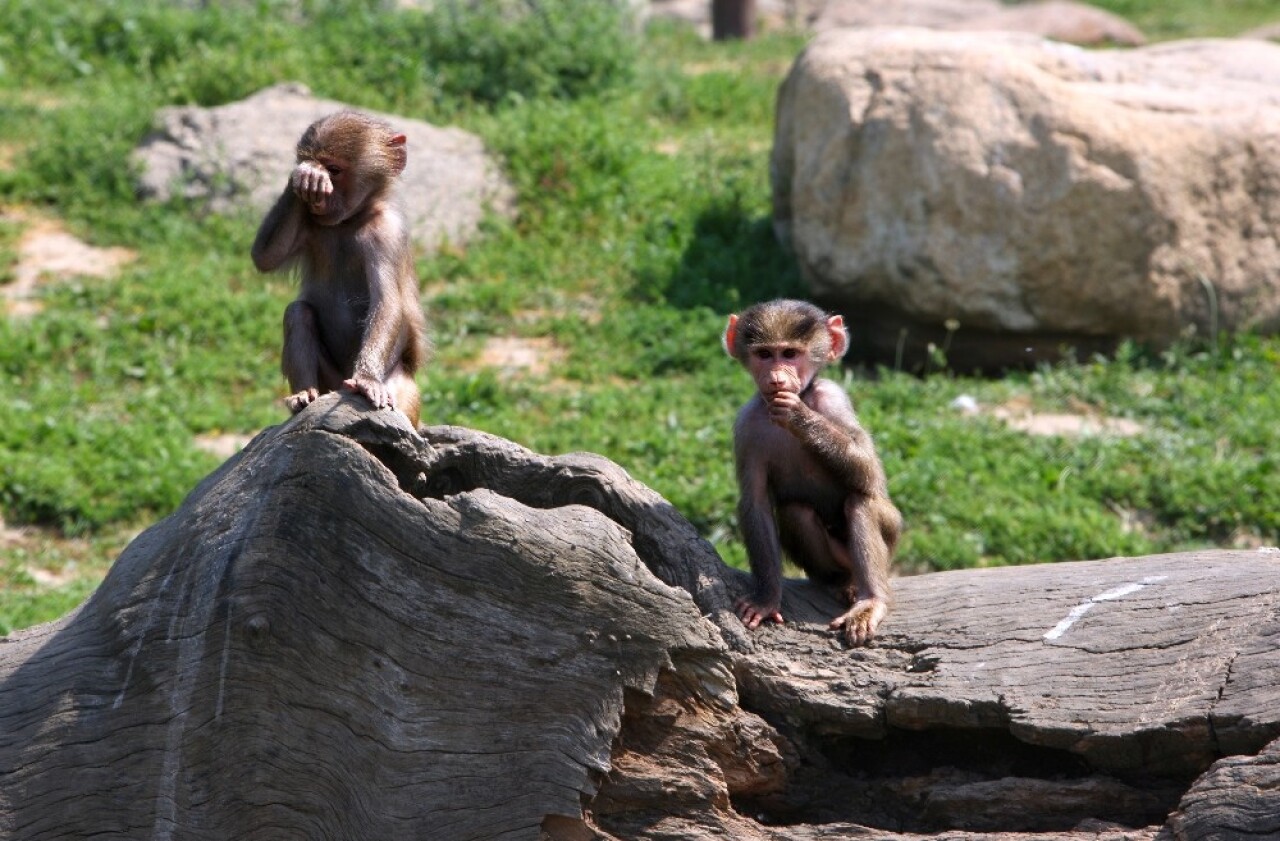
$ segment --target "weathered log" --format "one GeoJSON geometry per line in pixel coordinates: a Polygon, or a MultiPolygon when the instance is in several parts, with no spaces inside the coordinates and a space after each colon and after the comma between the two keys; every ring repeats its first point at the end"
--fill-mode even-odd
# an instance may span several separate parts
{"type": "MultiPolygon", "coordinates": [[[[1089,817],[1132,826],[1161,824],[1192,781],[1222,755],[1253,755],[1280,735],[1279,555],[1277,552],[1213,552],[935,574],[897,581],[897,607],[877,646],[833,660],[835,645],[813,624],[836,610],[835,602],[818,606],[827,596],[806,584],[792,583],[790,612],[801,622],[756,634],[757,652],[734,658],[743,705],[772,721],[786,721],[797,744],[818,746],[800,774],[824,780],[821,797],[776,804],[782,818],[814,823],[834,818],[926,831],[960,828],[990,831],[1068,829],[1089,817]]],[[[1254,792],[1239,807],[1265,815],[1280,809],[1280,793],[1254,792]]],[[[1211,796],[1212,805],[1186,801],[1181,807],[1196,812],[1233,807],[1211,796]]],[[[1224,836],[1187,831],[1187,838],[1224,836]]],[[[1235,823],[1214,819],[1218,831],[1235,823]]]]}
{"type": "Polygon", "coordinates": [[[1255,839],[1266,838],[1280,838],[1280,740],[1272,743],[1258,756],[1241,755],[1228,757],[1219,761],[1191,787],[1182,800],[1178,811],[1171,816],[1170,825],[1176,837],[1202,839],[1232,837],[1255,839]]]}
{"type": "Polygon", "coordinates": [[[264,433],[198,488],[179,512],[133,541],[92,599],[67,619],[16,637],[3,647],[0,825],[14,839],[62,839],[107,836],[146,838],[530,838],[546,815],[581,816],[581,799],[595,793],[591,778],[606,769],[626,690],[647,691],[676,658],[732,703],[732,680],[722,661],[723,642],[686,593],[663,585],[638,561],[625,530],[583,505],[533,510],[484,490],[443,499],[417,499],[401,490],[395,474],[361,445],[426,465],[432,450],[391,413],[364,415],[332,399],[281,428],[264,433]]]}
{"type": "Polygon", "coordinates": [[[745,634],[729,607],[746,585],[662,498],[598,455],[540,456],[499,438],[448,426],[412,432],[397,413],[362,411],[360,400],[330,397],[259,437],[196,488],[178,512],[139,536],[121,556],[93,597],[68,617],[0,642],[0,834],[19,839],[647,839],[988,838],[1123,839],[1264,837],[1278,828],[1280,554],[1219,552],[928,575],[896,581],[897,606],[871,648],[848,650],[824,626],[838,606],[831,592],[789,581],[783,606],[789,622],[745,634]]]}

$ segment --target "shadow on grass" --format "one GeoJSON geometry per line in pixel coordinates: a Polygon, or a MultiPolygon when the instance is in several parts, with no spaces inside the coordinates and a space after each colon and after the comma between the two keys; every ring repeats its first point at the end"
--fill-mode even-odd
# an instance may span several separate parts
{"type": "MultiPolygon", "coordinates": [[[[679,309],[707,308],[720,313],[727,313],[761,300],[779,297],[801,297],[804,291],[795,257],[779,244],[773,232],[771,217],[749,214],[736,199],[715,201],[698,215],[693,226],[692,235],[674,268],[656,267],[639,271],[633,294],[641,300],[664,303],[679,309]]],[[[661,230],[651,230],[650,240],[664,235],[661,230]]]]}

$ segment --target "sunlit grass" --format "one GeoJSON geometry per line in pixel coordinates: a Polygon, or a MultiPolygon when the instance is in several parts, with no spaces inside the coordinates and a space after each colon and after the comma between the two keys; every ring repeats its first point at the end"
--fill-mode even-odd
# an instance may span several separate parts
{"type": "MultiPolygon", "coordinates": [[[[672,501],[731,562],[741,564],[729,443],[732,418],[751,384],[718,347],[725,314],[763,297],[804,294],[799,272],[771,235],[768,168],[775,89],[804,39],[780,33],[745,44],[708,44],[672,26],[658,26],[632,50],[612,50],[607,39],[541,57],[529,51],[519,80],[457,51],[427,60],[422,12],[384,12],[367,3],[309,3],[313,17],[293,15],[293,4],[234,4],[200,12],[123,0],[90,8],[70,0],[18,1],[0,6],[0,148],[15,150],[0,171],[0,206],[37,206],[97,245],[129,245],[139,257],[112,280],[72,279],[43,286],[41,315],[0,323],[0,496],[5,521],[28,530],[22,542],[0,544],[0,631],[54,618],[89,592],[131,531],[170,512],[218,460],[196,446],[197,435],[253,432],[282,420],[278,325],[293,284],[255,272],[247,257],[256,219],[211,217],[197,207],[139,204],[129,157],[159,106],[232,101],[274,82],[301,79],[319,95],[462,126],[483,136],[521,193],[516,221],[490,223],[482,240],[418,262],[438,355],[422,376],[425,423],[457,423],[502,435],[541,452],[594,451],[608,456],[672,501]],[[549,339],[557,353],[544,373],[496,372],[475,361],[492,336],[549,339]],[[31,578],[40,569],[71,570],[67,578],[31,578]],[[337,47],[378,61],[332,58],[337,47]],[[492,96],[499,81],[520,95],[492,96]]],[[[1116,359],[1089,359],[992,381],[938,373],[923,379],[890,370],[837,372],[877,441],[907,525],[899,564],[914,571],[1152,552],[1193,546],[1274,544],[1280,535],[1279,447],[1280,341],[1244,336],[1182,345],[1162,355],[1127,345],[1116,359]],[[969,418],[951,407],[964,394],[989,409],[1003,405],[1131,419],[1144,429],[1137,437],[1039,438],[1009,428],[988,412],[969,418]]],[[[1280,3],[1108,3],[1157,35],[1184,26],[1188,34],[1218,32],[1280,16],[1280,3]]],[[[0,221],[0,281],[13,272],[20,227],[0,221]]],[[[533,49],[514,34],[512,49],[533,49]]]]}

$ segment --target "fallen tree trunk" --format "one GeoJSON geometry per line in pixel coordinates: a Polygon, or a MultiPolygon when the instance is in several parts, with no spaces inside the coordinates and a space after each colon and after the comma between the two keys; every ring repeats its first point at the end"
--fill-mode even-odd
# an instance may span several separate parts
{"type": "Polygon", "coordinates": [[[1280,831],[1278,553],[1216,552],[928,575],[896,581],[897,605],[873,647],[849,651],[824,626],[838,608],[831,594],[801,581],[787,583],[784,624],[745,633],[729,607],[746,584],[665,500],[599,456],[542,457],[494,436],[446,426],[414,434],[396,413],[361,411],[359,400],[330,397],[259,437],[196,488],[180,510],[133,541],[91,599],[67,617],[0,642],[0,833],[18,839],[555,839],[1080,838],[1256,838],[1280,831]]]}

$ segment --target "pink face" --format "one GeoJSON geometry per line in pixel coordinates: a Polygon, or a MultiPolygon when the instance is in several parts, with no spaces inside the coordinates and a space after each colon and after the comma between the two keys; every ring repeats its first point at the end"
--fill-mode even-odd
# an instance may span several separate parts
{"type": "Polygon", "coordinates": [[[761,394],[767,398],[771,397],[782,391],[800,393],[807,387],[817,373],[817,367],[803,346],[784,344],[754,346],[750,349],[747,356],[747,365],[761,394]]]}

